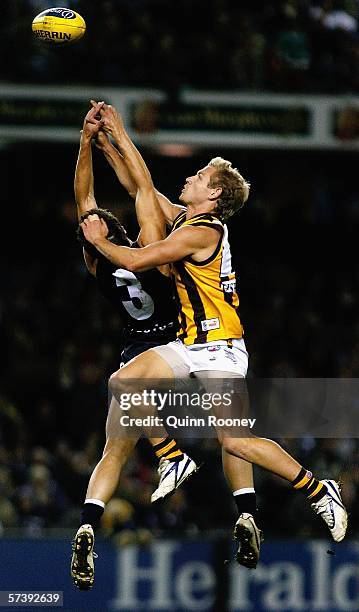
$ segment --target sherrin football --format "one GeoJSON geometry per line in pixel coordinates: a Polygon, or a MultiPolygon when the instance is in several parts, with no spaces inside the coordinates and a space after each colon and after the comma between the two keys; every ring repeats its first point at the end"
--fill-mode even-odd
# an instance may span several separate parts
{"type": "Polygon", "coordinates": [[[57,7],[53,8],[48,8],[35,17],[32,23],[32,30],[37,38],[46,42],[57,44],[69,43],[78,40],[83,37],[86,30],[86,24],[81,15],[74,11],[66,8],[57,7]]]}

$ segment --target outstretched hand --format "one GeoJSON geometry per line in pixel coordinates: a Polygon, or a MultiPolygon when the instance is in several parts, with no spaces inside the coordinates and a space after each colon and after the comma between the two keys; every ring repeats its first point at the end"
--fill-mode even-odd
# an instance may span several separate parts
{"type": "Polygon", "coordinates": [[[108,227],[106,223],[103,219],[100,218],[95,214],[88,216],[81,224],[82,229],[85,237],[91,244],[96,245],[96,241],[106,238],[108,234],[108,227]]]}
{"type": "Polygon", "coordinates": [[[85,117],[83,125],[83,134],[89,138],[94,138],[98,133],[102,126],[102,121],[100,116],[100,112],[105,102],[95,102],[91,100],[92,107],[88,112],[85,117]]]}
{"type": "Polygon", "coordinates": [[[100,109],[100,113],[102,125],[102,129],[109,134],[114,137],[119,138],[123,134],[125,130],[122,117],[120,113],[111,105],[103,104],[100,109]]]}

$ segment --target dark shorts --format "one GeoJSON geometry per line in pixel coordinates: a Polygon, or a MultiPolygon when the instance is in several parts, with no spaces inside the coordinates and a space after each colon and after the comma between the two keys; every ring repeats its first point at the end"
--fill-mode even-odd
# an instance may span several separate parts
{"type": "Polygon", "coordinates": [[[128,363],[133,358],[151,348],[165,344],[174,338],[169,339],[165,338],[163,340],[153,341],[147,341],[137,340],[127,343],[124,349],[121,353],[121,363],[120,367],[128,363]]]}

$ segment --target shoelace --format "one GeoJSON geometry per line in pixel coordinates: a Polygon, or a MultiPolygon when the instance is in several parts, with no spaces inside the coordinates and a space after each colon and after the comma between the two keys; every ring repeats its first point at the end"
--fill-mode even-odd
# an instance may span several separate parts
{"type": "Polygon", "coordinates": [[[167,469],[170,463],[170,461],[168,460],[163,460],[159,465],[158,472],[160,476],[161,478],[163,474],[167,469]]]}
{"type": "Polygon", "coordinates": [[[330,528],[333,528],[335,524],[334,513],[333,514],[332,503],[333,503],[330,497],[329,496],[325,496],[322,501],[326,500],[324,503],[319,506],[314,506],[318,515],[322,516],[323,518],[330,528]]]}

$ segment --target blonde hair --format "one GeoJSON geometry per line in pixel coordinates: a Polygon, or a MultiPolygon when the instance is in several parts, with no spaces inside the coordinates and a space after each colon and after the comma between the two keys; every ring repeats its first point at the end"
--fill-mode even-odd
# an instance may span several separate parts
{"type": "Polygon", "coordinates": [[[249,196],[250,185],[239,172],[237,169],[232,167],[232,163],[220,157],[215,157],[207,164],[215,170],[208,185],[210,188],[222,187],[222,192],[217,201],[215,210],[219,215],[225,221],[236,212],[243,207],[249,196]]]}

